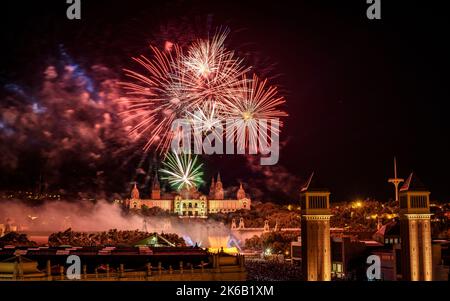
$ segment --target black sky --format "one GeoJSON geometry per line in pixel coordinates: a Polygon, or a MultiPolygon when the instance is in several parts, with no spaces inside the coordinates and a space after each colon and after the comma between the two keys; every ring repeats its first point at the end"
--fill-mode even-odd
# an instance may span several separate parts
{"type": "MultiPolygon", "coordinates": [[[[449,25],[448,11],[437,2],[413,1],[382,1],[382,20],[367,20],[366,15],[366,0],[336,1],[202,1],[82,1],[82,20],[68,21],[65,16],[65,0],[43,1],[0,1],[2,16],[1,32],[2,50],[0,76],[1,83],[15,81],[32,87],[39,80],[32,75],[40,73],[61,43],[82,64],[104,63],[118,71],[129,64],[129,57],[142,53],[152,40],[159,25],[171,20],[192,19],[194,23],[209,15],[215,25],[225,25],[238,32],[233,43],[250,42],[258,51],[259,55],[277,64],[273,72],[281,75],[276,80],[286,94],[288,118],[281,137],[289,143],[282,149],[280,164],[294,177],[305,178],[313,171],[327,183],[335,199],[340,200],[363,197],[392,198],[392,188],[386,181],[392,174],[392,162],[394,154],[398,158],[400,175],[405,178],[413,170],[432,191],[432,198],[448,201],[450,161],[448,108],[449,92],[448,85],[449,25]]],[[[227,168],[228,164],[216,160],[217,167],[209,173],[220,169],[225,179],[240,178],[248,181],[252,176],[245,167],[227,168]]],[[[296,198],[296,192],[292,191],[292,198],[296,198]]]]}

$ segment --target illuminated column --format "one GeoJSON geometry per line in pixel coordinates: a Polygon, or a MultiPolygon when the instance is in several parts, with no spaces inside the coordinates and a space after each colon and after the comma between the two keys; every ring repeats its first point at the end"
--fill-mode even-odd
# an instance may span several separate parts
{"type": "Polygon", "coordinates": [[[415,281],[419,280],[418,259],[418,248],[417,229],[417,225],[416,221],[412,220],[409,220],[409,249],[410,257],[409,255],[411,280],[415,281]]]}
{"type": "Polygon", "coordinates": [[[412,172],[400,190],[400,218],[402,247],[401,251],[402,261],[402,275],[404,280],[417,281],[432,281],[432,259],[430,222],[429,197],[430,193],[412,172]]]}
{"type": "Polygon", "coordinates": [[[317,242],[317,225],[315,222],[315,220],[308,216],[302,216],[302,229],[305,229],[305,231],[302,230],[302,257],[303,273],[305,280],[312,281],[317,281],[317,252],[318,243],[317,242]]]}
{"type": "Polygon", "coordinates": [[[302,251],[302,263],[304,279],[308,281],[327,281],[331,280],[330,228],[329,191],[316,185],[315,180],[313,183],[313,173],[308,181],[301,189],[301,229],[302,251]]]}
{"type": "Polygon", "coordinates": [[[322,279],[322,270],[323,262],[322,264],[323,247],[323,246],[322,225],[320,220],[319,219],[316,223],[315,227],[317,232],[316,232],[314,236],[316,248],[315,253],[316,253],[314,257],[316,258],[316,273],[317,275],[316,280],[318,281],[322,279]]]}
{"type": "Polygon", "coordinates": [[[323,235],[324,248],[323,273],[324,280],[331,280],[331,254],[330,233],[330,216],[326,216],[326,220],[324,223],[323,231],[322,235],[323,235]]]}
{"type": "Polygon", "coordinates": [[[433,280],[432,277],[432,256],[431,237],[430,220],[429,218],[422,221],[422,231],[423,245],[424,243],[423,250],[423,255],[422,253],[423,260],[424,280],[429,281],[433,280]]]}

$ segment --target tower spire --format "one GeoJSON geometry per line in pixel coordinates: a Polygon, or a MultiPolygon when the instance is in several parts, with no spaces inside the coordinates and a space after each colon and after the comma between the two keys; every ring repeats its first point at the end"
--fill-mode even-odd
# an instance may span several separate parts
{"type": "Polygon", "coordinates": [[[156,189],[160,189],[160,185],[158,177],[158,173],[156,169],[155,172],[155,173],[153,181],[153,188],[156,189]]]}
{"type": "Polygon", "coordinates": [[[215,186],[214,175],[211,180],[210,190],[209,192],[209,196],[210,198],[214,198],[215,194],[215,186]]]}
{"type": "Polygon", "coordinates": [[[223,185],[221,181],[220,173],[218,173],[217,180],[215,184],[215,199],[220,200],[224,199],[224,196],[223,185]]]}
{"type": "Polygon", "coordinates": [[[400,178],[398,178],[397,173],[397,166],[396,157],[394,157],[394,178],[392,178],[388,179],[388,182],[393,184],[395,188],[395,201],[397,201],[399,200],[398,195],[398,188],[400,183],[404,182],[404,179],[400,178]]]}
{"type": "Polygon", "coordinates": [[[160,199],[161,199],[161,192],[160,183],[159,183],[157,170],[156,169],[154,178],[153,180],[151,194],[151,198],[155,200],[160,199]]]}
{"type": "Polygon", "coordinates": [[[240,186],[237,192],[237,199],[240,200],[245,199],[246,196],[245,191],[242,185],[242,182],[240,182],[240,186]]]}
{"type": "Polygon", "coordinates": [[[131,193],[131,199],[139,199],[140,197],[139,190],[138,190],[136,182],[135,181],[134,186],[131,193]]]}

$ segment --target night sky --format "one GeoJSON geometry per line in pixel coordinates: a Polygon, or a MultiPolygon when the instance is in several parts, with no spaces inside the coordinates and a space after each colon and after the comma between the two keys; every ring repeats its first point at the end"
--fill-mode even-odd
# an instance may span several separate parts
{"type": "MultiPolygon", "coordinates": [[[[365,0],[337,1],[104,1],[82,1],[82,20],[67,20],[65,0],[43,1],[17,1],[7,0],[0,3],[2,13],[0,36],[3,51],[0,60],[1,111],[0,118],[0,150],[9,155],[2,155],[0,170],[1,189],[27,189],[34,186],[43,169],[53,181],[50,187],[70,190],[104,190],[125,193],[139,160],[137,155],[125,165],[121,164],[133,149],[102,164],[100,174],[106,175],[99,184],[91,178],[99,176],[98,167],[77,159],[78,152],[74,151],[61,163],[48,168],[48,160],[41,152],[43,140],[15,140],[14,131],[5,126],[5,111],[21,105],[24,98],[39,99],[44,70],[62,58],[62,48],[86,71],[93,65],[107,66],[115,77],[123,78],[122,69],[132,66],[130,57],[145,54],[150,43],[161,46],[165,38],[182,37],[185,31],[203,34],[220,26],[228,26],[231,30],[229,47],[235,49],[279,86],[287,101],[286,110],[289,114],[281,138],[283,145],[279,164],[273,168],[253,169],[244,160],[227,157],[205,158],[207,177],[220,170],[225,186],[237,185],[237,180],[241,180],[260,194],[261,199],[284,202],[298,199],[298,185],[313,171],[331,190],[333,199],[338,201],[369,197],[387,200],[393,197],[393,188],[386,180],[393,175],[393,156],[397,157],[400,176],[404,178],[413,170],[432,192],[432,199],[448,202],[449,192],[450,150],[447,102],[449,98],[448,79],[448,11],[442,7],[422,1],[382,1],[382,20],[367,20],[365,0]],[[16,102],[10,99],[19,99],[11,87],[21,87],[29,95],[16,102]]],[[[113,141],[108,148],[116,147],[113,141]]]]}

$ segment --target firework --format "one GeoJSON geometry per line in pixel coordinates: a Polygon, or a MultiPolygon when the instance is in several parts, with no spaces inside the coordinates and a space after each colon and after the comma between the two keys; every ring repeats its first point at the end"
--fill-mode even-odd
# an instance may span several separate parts
{"type": "Polygon", "coordinates": [[[178,154],[174,152],[168,152],[164,161],[163,162],[163,167],[159,171],[163,174],[162,179],[167,180],[171,186],[173,188],[179,191],[184,188],[188,189],[193,187],[197,187],[203,183],[202,177],[203,173],[202,169],[203,164],[197,162],[197,156],[193,156],[193,157],[189,154],[178,154]]]}
{"type": "MultiPolygon", "coordinates": [[[[233,120],[232,132],[228,133],[227,137],[236,138],[236,140],[245,144],[243,146],[255,149],[258,135],[266,143],[270,143],[270,139],[267,134],[267,130],[261,127],[262,121],[272,122],[281,117],[286,117],[287,113],[277,108],[286,102],[284,97],[278,95],[277,87],[267,85],[267,80],[261,80],[254,74],[252,80],[242,80],[241,85],[240,92],[227,99],[225,104],[228,109],[226,118],[233,120]]],[[[279,135],[279,130],[275,130],[275,135],[279,135]]],[[[281,121],[278,125],[282,126],[281,121]]]]}
{"type": "Polygon", "coordinates": [[[226,117],[226,113],[227,107],[222,103],[214,101],[205,101],[201,106],[197,105],[193,112],[187,112],[186,118],[190,123],[195,132],[200,132],[205,135],[211,133],[217,133],[216,129],[222,125],[223,121],[226,117]]]}
{"type": "Polygon", "coordinates": [[[226,49],[224,43],[229,31],[219,31],[212,39],[202,40],[198,40],[191,45],[186,54],[182,56],[176,75],[182,77],[175,79],[182,83],[182,89],[183,93],[190,105],[198,105],[206,101],[214,101],[222,102],[231,95],[239,91],[242,84],[241,82],[244,74],[251,69],[243,66],[242,59],[235,57],[234,52],[226,49]]]}
{"type": "MultiPolygon", "coordinates": [[[[136,81],[123,84],[128,93],[128,97],[124,99],[127,107],[123,113],[125,123],[130,123],[130,134],[139,137],[146,139],[145,150],[153,146],[162,153],[167,152],[173,138],[178,137],[183,134],[179,128],[174,132],[171,124],[177,119],[185,119],[193,126],[194,130],[210,137],[210,132],[222,140],[222,132],[216,130],[219,124],[223,125],[227,118],[235,120],[235,129],[232,138],[236,132],[240,141],[245,136],[256,137],[260,129],[259,120],[266,120],[270,121],[288,115],[277,107],[285,102],[283,97],[278,95],[276,87],[268,85],[266,80],[260,80],[255,76],[251,79],[247,79],[246,73],[251,69],[243,66],[242,60],[236,57],[233,52],[226,49],[224,43],[229,31],[219,31],[210,39],[200,39],[194,42],[184,51],[175,44],[163,51],[151,46],[153,57],[149,59],[143,56],[133,59],[145,69],[145,74],[130,70],[125,70],[127,75],[136,81]]],[[[246,146],[256,143],[247,141],[246,146]]]]}
{"type": "Polygon", "coordinates": [[[126,110],[121,114],[125,123],[131,125],[130,135],[143,136],[147,139],[144,149],[149,149],[153,144],[158,149],[164,150],[168,148],[173,135],[170,131],[171,125],[174,120],[179,117],[179,109],[181,96],[176,89],[176,84],[172,83],[172,76],[176,71],[174,67],[182,51],[176,46],[173,52],[164,52],[159,50],[155,47],[151,47],[153,55],[151,60],[143,56],[133,59],[146,70],[146,75],[128,69],[124,71],[128,77],[132,78],[137,82],[128,82],[122,83],[128,94],[122,101],[126,106],[126,110]]]}
{"type": "Polygon", "coordinates": [[[223,136],[223,122],[226,115],[226,106],[220,102],[212,101],[207,101],[201,105],[203,106],[197,106],[193,112],[187,112],[186,119],[194,131],[194,138],[195,140],[194,149],[200,150],[203,144],[203,138],[205,135],[211,145],[213,139],[217,139],[221,144],[223,136]]]}
{"type": "MultiPolygon", "coordinates": [[[[170,51],[161,51],[151,46],[153,57],[149,59],[143,56],[133,59],[146,70],[146,74],[130,70],[125,70],[127,76],[137,81],[122,83],[129,97],[121,100],[128,106],[122,114],[125,123],[131,125],[130,135],[148,138],[143,149],[147,150],[153,145],[162,152],[167,152],[171,139],[177,134],[170,131],[172,123],[175,119],[190,116],[199,108],[203,111],[212,107],[204,104],[208,101],[223,102],[225,98],[237,92],[242,85],[242,76],[248,69],[241,66],[241,60],[234,58],[233,52],[227,51],[224,46],[224,40],[229,32],[225,31],[216,35],[210,40],[198,40],[191,45],[185,55],[177,45],[172,46],[170,51]]],[[[206,114],[212,113],[209,110],[206,114]]]]}

